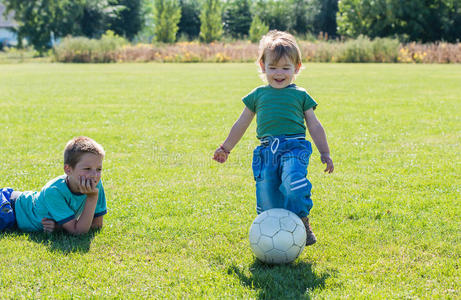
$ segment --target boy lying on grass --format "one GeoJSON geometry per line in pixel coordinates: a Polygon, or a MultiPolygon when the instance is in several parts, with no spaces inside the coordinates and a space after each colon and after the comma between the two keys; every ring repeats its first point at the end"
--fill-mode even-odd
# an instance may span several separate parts
{"type": "Polygon", "coordinates": [[[65,147],[64,156],[64,174],[50,181],[38,192],[19,192],[9,188],[0,189],[0,230],[17,227],[19,230],[28,232],[37,231],[51,232],[61,228],[70,233],[75,235],[87,233],[92,228],[101,228],[103,224],[103,217],[106,213],[106,201],[103,186],[101,180],[102,164],[105,153],[101,145],[89,138],[81,136],[70,140],[65,147]]]}

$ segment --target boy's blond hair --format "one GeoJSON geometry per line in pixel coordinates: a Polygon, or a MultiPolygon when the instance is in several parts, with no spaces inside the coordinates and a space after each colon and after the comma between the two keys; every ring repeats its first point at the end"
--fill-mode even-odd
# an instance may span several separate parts
{"type": "Polygon", "coordinates": [[[80,136],[74,138],[68,142],[65,148],[64,153],[64,164],[74,168],[81,158],[85,153],[92,153],[99,156],[103,157],[105,156],[105,152],[102,146],[96,142],[92,139],[84,136],[80,136]]]}
{"type": "Polygon", "coordinates": [[[265,35],[261,38],[259,46],[259,54],[258,58],[257,63],[265,63],[269,53],[274,63],[277,63],[281,58],[285,56],[289,58],[295,66],[299,66],[301,63],[301,52],[294,37],[290,34],[286,32],[275,30],[271,30],[265,35]]]}

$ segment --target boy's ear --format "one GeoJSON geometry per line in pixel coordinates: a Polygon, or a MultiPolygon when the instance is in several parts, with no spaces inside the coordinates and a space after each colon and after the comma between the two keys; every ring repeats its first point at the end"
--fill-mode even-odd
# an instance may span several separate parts
{"type": "Polygon", "coordinates": [[[64,171],[66,175],[70,175],[70,173],[72,169],[72,167],[70,165],[66,164],[64,164],[64,171]]]}
{"type": "Polygon", "coordinates": [[[296,75],[299,71],[302,65],[300,62],[295,68],[295,73],[296,75]]]}
{"type": "Polygon", "coordinates": [[[262,72],[265,73],[265,65],[263,61],[261,60],[259,61],[260,67],[262,72]]]}

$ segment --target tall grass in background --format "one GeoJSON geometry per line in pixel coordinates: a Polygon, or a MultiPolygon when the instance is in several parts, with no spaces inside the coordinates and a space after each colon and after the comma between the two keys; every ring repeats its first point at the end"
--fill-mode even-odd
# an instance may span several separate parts
{"type": "Polygon", "coordinates": [[[89,39],[85,37],[70,37],[64,38],[62,42],[57,45],[54,49],[55,59],[60,62],[85,63],[105,63],[117,61],[117,53],[119,49],[128,43],[125,39],[116,35],[113,32],[109,31],[99,39],[89,39]]]}
{"type": "MultiPolygon", "coordinates": [[[[59,45],[54,48],[54,59],[59,62],[105,63],[110,62],[246,62],[253,62],[257,56],[258,45],[249,41],[219,42],[207,44],[203,44],[196,41],[188,42],[180,42],[173,44],[130,44],[124,39],[108,32],[99,40],[90,39],[81,37],[67,37],[59,45]]],[[[319,40],[315,41],[299,41],[304,62],[313,62],[370,63],[374,62],[387,63],[461,63],[461,43],[453,44],[444,43],[426,44],[411,43],[402,45],[397,39],[383,38],[377,38],[372,40],[365,36],[361,36],[354,40],[338,41],[319,40]]]]}

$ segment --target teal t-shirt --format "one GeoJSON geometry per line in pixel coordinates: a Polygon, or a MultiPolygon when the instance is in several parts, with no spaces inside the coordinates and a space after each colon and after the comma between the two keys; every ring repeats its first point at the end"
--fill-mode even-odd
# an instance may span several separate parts
{"type": "Polygon", "coordinates": [[[305,134],[306,128],[304,121],[304,112],[311,108],[315,108],[317,104],[303,88],[299,87],[294,84],[292,84],[282,89],[278,89],[274,88],[269,85],[257,87],[242,99],[247,108],[256,113],[257,123],[257,137],[262,138],[267,136],[271,136],[295,134],[305,134]]]}
{"type": "MultiPolygon", "coordinates": [[[[50,181],[44,186],[40,192],[24,192],[16,199],[15,206],[16,221],[20,230],[25,231],[40,231],[44,229],[41,223],[42,218],[47,218],[52,219],[57,223],[61,225],[66,223],[74,219],[78,219],[83,211],[87,196],[84,194],[75,194],[71,192],[66,182],[66,175],[62,175],[50,181]]],[[[102,216],[107,213],[105,194],[101,180],[97,185],[99,191],[97,205],[96,205],[94,217],[102,216]]]]}

